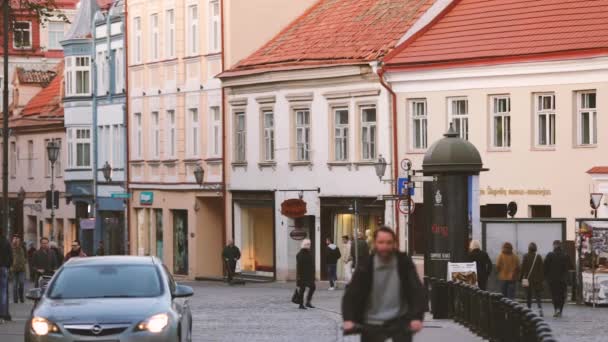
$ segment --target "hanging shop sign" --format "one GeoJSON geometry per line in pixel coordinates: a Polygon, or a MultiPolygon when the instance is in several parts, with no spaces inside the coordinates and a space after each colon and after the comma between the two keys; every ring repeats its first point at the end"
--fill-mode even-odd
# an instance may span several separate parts
{"type": "Polygon", "coordinates": [[[305,231],[307,230],[299,229],[294,229],[289,234],[291,239],[298,241],[304,240],[308,235],[309,234],[305,231]]]}
{"type": "Polygon", "coordinates": [[[307,203],[300,199],[288,199],[281,203],[281,214],[287,217],[292,218],[299,218],[304,216],[307,212],[307,203]]]}
{"type": "Polygon", "coordinates": [[[153,192],[145,191],[143,192],[141,192],[139,197],[141,206],[142,205],[152,205],[153,203],[154,198],[154,194],[153,192]]]}

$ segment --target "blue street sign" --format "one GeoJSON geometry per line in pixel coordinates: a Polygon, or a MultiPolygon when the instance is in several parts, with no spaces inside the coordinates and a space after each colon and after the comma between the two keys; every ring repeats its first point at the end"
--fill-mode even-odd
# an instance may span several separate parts
{"type": "MultiPolygon", "coordinates": [[[[402,196],[406,194],[406,190],[408,187],[409,182],[409,178],[407,177],[403,177],[405,178],[398,178],[398,196],[402,196]]],[[[409,195],[414,197],[415,191],[414,187],[410,187],[409,190],[409,195]]]]}

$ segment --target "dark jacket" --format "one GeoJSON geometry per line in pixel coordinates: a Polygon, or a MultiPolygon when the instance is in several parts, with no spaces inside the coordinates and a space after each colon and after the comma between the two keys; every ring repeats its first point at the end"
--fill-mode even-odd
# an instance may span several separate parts
{"type": "Polygon", "coordinates": [[[232,261],[241,259],[241,254],[239,248],[233,245],[231,246],[225,246],[223,250],[222,255],[223,259],[227,259],[232,261]]]}
{"type": "Polygon", "coordinates": [[[331,244],[327,246],[326,259],[326,264],[330,265],[334,265],[338,263],[338,261],[341,257],[341,253],[339,248],[334,244],[331,244]]]}
{"type": "Polygon", "coordinates": [[[369,250],[369,246],[365,240],[360,239],[360,240],[353,241],[351,244],[351,256],[353,260],[353,266],[356,267],[357,265],[356,255],[355,250],[355,243],[357,244],[358,250],[358,255],[361,260],[365,260],[369,257],[370,253],[369,250]]]}
{"type": "Polygon", "coordinates": [[[13,260],[12,247],[8,240],[3,236],[0,236],[0,267],[10,268],[12,266],[13,260]]]}
{"type": "Polygon", "coordinates": [[[485,282],[488,278],[491,273],[492,269],[492,262],[489,256],[486,252],[479,249],[475,249],[469,252],[469,262],[476,262],[477,271],[477,275],[480,282],[485,282]]]}
{"type": "Polygon", "coordinates": [[[82,249],[81,247],[79,250],[75,252],[76,251],[71,250],[67,253],[64,259],[65,263],[66,262],[71,258],[76,257],[85,257],[87,256],[82,249]]]}
{"type": "MultiPolygon", "coordinates": [[[[361,260],[361,265],[357,268],[349,285],[346,289],[342,302],[342,313],[344,321],[353,321],[357,323],[363,323],[368,305],[368,301],[371,294],[373,281],[374,258],[373,255],[361,260]]],[[[421,282],[413,262],[407,254],[399,252],[397,256],[399,276],[401,284],[401,295],[406,297],[406,302],[408,306],[407,320],[422,320],[426,309],[427,294],[421,282]]]]}
{"type": "Polygon", "coordinates": [[[25,272],[26,268],[27,259],[26,252],[24,247],[20,246],[14,247],[14,245],[12,248],[12,252],[13,260],[11,268],[11,272],[15,273],[24,272],[25,272]]]}
{"type": "Polygon", "coordinates": [[[549,253],[546,258],[544,264],[545,277],[548,282],[567,282],[568,276],[568,272],[572,267],[570,258],[564,253],[561,248],[557,248],[553,250],[555,251],[549,253]]]}
{"type": "Polygon", "coordinates": [[[63,264],[64,260],[64,257],[62,251],[57,247],[50,247],[50,248],[55,254],[57,262],[58,267],[63,264]]]}
{"type": "Polygon", "coordinates": [[[541,255],[536,256],[537,253],[526,253],[523,259],[521,272],[520,279],[528,278],[529,283],[531,288],[539,290],[543,290],[544,274],[544,270],[543,259],[541,255]],[[536,257],[536,262],[534,264],[534,258],[536,257]]]}
{"type": "Polygon", "coordinates": [[[311,250],[303,248],[298,252],[296,256],[297,266],[297,286],[310,286],[314,284],[315,278],[315,269],[313,256],[311,250]]]}
{"type": "Polygon", "coordinates": [[[41,269],[45,272],[51,272],[56,270],[59,265],[56,256],[55,252],[49,248],[50,249],[40,249],[34,253],[34,257],[33,264],[34,269],[41,269]]]}

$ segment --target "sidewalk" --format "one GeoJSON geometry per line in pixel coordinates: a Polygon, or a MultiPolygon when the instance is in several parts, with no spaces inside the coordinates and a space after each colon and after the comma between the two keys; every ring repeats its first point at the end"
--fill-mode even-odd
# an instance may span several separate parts
{"type": "Polygon", "coordinates": [[[10,307],[10,311],[12,318],[12,322],[6,322],[0,325],[0,341],[5,342],[23,342],[24,326],[26,321],[29,317],[32,306],[32,304],[27,302],[24,304],[13,304],[11,301],[10,307]]]}

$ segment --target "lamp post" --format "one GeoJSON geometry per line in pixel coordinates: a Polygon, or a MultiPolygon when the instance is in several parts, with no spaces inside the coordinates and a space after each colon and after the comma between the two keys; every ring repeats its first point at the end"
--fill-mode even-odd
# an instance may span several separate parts
{"type": "Polygon", "coordinates": [[[385,159],[382,155],[379,155],[378,161],[374,164],[374,166],[376,173],[376,174],[381,182],[386,171],[387,165],[388,165],[385,159]]]}
{"type": "Polygon", "coordinates": [[[204,170],[198,163],[194,168],[193,172],[195,177],[196,183],[200,186],[202,187],[204,182],[204,170]]]}
{"type": "Polygon", "coordinates": [[[55,197],[54,199],[55,194],[54,175],[54,167],[56,162],[58,158],[60,147],[58,143],[51,139],[47,145],[47,151],[48,159],[51,164],[51,184],[50,188],[51,192],[51,232],[50,237],[51,241],[54,241],[55,227],[55,212],[54,214],[55,206],[55,197]]]}
{"type": "Polygon", "coordinates": [[[594,217],[597,218],[597,213],[599,206],[600,208],[602,197],[603,199],[603,193],[591,193],[590,196],[590,205],[594,211],[594,217]]]}
{"type": "Polygon", "coordinates": [[[112,173],[112,168],[108,161],[106,161],[102,168],[102,173],[106,182],[110,182],[112,181],[111,177],[112,173]]]}

